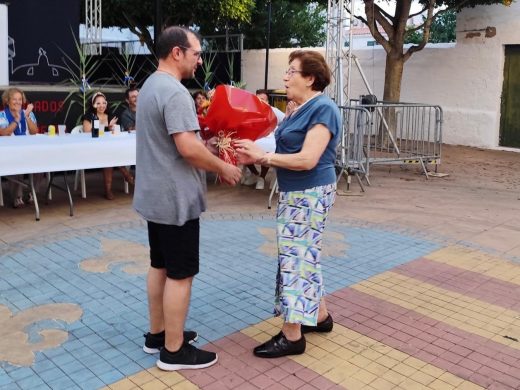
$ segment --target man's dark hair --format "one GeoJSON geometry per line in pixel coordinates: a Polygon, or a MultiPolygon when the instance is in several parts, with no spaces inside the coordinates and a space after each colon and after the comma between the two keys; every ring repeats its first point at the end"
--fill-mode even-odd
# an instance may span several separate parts
{"type": "Polygon", "coordinates": [[[156,47],[156,53],[159,59],[166,59],[174,47],[180,47],[184,51],[190,47],[188,39],[188,34],[192,34],[196,36],[200,41],[200,38],[198,34],[185,27],[181,26],[171,26],[164,29],[158,37],[158,41],[156,47]]]}
{"type": "Polygon", "coordinates": [[[263,94],[267,95],[269,98],[269,95],[268,90],[264,89],[260,89],[256,90],[256,94],[255,92],[256,95],[263,94]]]}
{"type": "Polygon", "coordinates": [[[139,91],[139,89],[135,86],[130,86],[127,90],[126,88],[125,95],[125,99],[129,99],[129,96],[131,92],[135,91],[139,91]]]}

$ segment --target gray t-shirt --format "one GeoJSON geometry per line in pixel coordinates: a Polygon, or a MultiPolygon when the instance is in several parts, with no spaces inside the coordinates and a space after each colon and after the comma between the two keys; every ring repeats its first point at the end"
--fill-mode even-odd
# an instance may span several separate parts
{"type": "Polygon", "coordinates": [[[136,112],[132,111],[130,108],[126,108],[121,114],[119,123],[124,130],[135,130],[136,128],[136,112]]]}
{"type": "Polygon", "coordinates": [[[147,221],[163,224],[182,226],[189,220],[198,218],[206,208],[205,194],[206,190],[205,172],[190,165],[180,154],[171,135],[177,133],[188,131],[196,131],[200,129],[193,100],[187,89],[174,77],[166,73],[156,72],[147,79],[140,91],[136,125],[137,131],[136,181],[133,205],[135,210],[147,221]]]}

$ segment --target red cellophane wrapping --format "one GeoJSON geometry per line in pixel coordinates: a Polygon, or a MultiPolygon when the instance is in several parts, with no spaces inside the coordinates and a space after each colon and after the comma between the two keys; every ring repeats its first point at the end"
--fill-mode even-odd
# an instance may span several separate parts
{"type": "Polygon", "coordinates": [[[247,91],[227,85],[217,86],[209,107],[205,116],[199,118],[207,129],[205,133],[204,138],[209,137],[218,136],[217,145],[219,152],[219,157],[225,161],[236,165],[236,153],[232,145],[233,139],[249,139],[253,141],[266,136],[276,127],[277,120],[275,115],[269,105],[261,101],[253,94],[247,91]]]}

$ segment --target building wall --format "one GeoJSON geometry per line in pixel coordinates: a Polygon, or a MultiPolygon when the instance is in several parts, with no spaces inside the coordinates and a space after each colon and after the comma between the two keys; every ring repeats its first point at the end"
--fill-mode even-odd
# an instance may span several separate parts
{"type": "MultiPolygon", "coordinates": [[[[430,45],[420,52],[414,54],[405,65],[401,94],[401,102],[419,102],[440,105],[444,112],[443,141],[447,143],[490,148],[498,147],[500,116],[500,103],[503,79],[504,53],[504,45],[520,44],[520,30],[518,22],[520,18],[520,2],[514,2],[511,6],[507,7],[501,5],[481,6],[462,11],[457,18],[457,43],[430,45]],[[496,27],[496,36],[486,37],[485,27],[496,27]]],[[[384,82],[385,52],[379,45],[373,47],[354,51],[368,80],[370,87],[378,97],[382,98],[384,82]]],[[[242,64],[243,81],[247,82],[247,89],[253,91],[264,86],[265,50],[251,50],[244,53],[242,64]]],[[[291,49],[271,49],[268,86],[272,89],[284,88],[282,78],[287,67],[287,59],[291,49]]],[[[351,97],[356,98],[367,91],[355,66],[351,71],[352,82],[351,97]]],[[[319,49],[324,55],[324,48],[319,49]]]]}

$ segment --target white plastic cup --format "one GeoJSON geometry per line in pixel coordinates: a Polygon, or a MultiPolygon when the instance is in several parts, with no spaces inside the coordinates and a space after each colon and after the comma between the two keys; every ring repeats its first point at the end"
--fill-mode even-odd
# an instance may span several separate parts
{"type": "Polygon", "coordinates": [[[58,132],[59,136],[64,136],[66,133],[66,125],[62,124],[58,125],[58,132]]]}
{"type": "Polygon", "coordinates": [[[120,134],[121,130],[120,125],[116,124],[113,127],[112,134],[116,134],[114,135],[120,134]]]}

